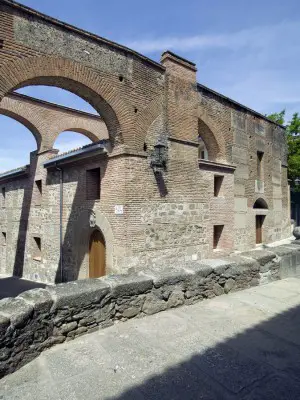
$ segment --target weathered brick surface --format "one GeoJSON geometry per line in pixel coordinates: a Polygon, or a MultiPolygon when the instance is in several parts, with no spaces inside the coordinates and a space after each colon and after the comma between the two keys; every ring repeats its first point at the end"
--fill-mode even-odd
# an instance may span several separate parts
{"type": "Polygon", "coordinates": [[[37,142],[37,148],[40,152],[48,150],[52,148],[56,139],[61,132],[68,131],[73,131],[81,133],[93,141],[93,142],[102,139],[108,139],[108,133],[107,128],[101,117],[86,113],[49,103],[41,101],[16,93],[12,93],[2,99],[0,103],[0,113],[4,115],[8,116],[17,120],[27,127],[33,134],[37,142]]]}
{"type": "Polygon", "coordinates": [[[52,146],[57,135],[64,129],[78,130],[94,140],[105,136],[110,139],[111,149],[107,155],[99,155],[63,165],[63,274],[65,281],[88,277],[89,251],[89,240],[92,230],[89,222],[91,215],[105,238],[107,273],[123,273],[132,267],[157,267],[175,262],[187,263],[209,257],[219,258],[235,250],[249,250],[255,246],[255,215],[261,211],[266,215],[263,228],[263,242],[267,243],[290,236],[289,207],[284,129],[255,112],[196,83],[196,65],[169,52],[164,53],[160,64],[124,47],[62,23],[6,0],[0,2],[0,33],[4,41],[0,53],[0,112],[12,115],[30,128],[37,139],[39,151],[32,153],[29,174],[10,179],[0,178],[1,190],[5,188],[6,198],[0,210],[0,227],[2,234],[0,272],[19,274],[31,279],[52,282],[60,276],[59,207],[59,172],[54,168],[46,170],[42,163],[54,156],[52,146]],[[10,91],[32,84],[43,84],[61,87],[82,97],[98,111],[102,119],[77,114],[16,97],[10,91]],[[167,145],[167,169],[160,175],[155,175],[150,166],[153,149],[159,138],[167,145]],[[86,195],[86,169],[100,168],[101,180],[101,195],[99,200],[87,200],[86,195]],[[198,160],[198,136],[203,139],[208,153],[208,160],[198,160]],[[264,151],[261,181],[257,179],[257,151],[264,151]],[[222,188],[218,196],[214,196],[214,176],[223,176],[222,188]],[[215,249],[213,240],[214,225],[223,226],[220,239],[215,249]],[[42,245],[41,259],[36,260],[34,237],[40,237],[42,245]],[[262,211],[252,208],[259,197],[266,202],[268,208],[262,211]],[[40,204],[35,180],[42,180],[43,192],[40,204]],[[123,214],[115,214],[115,205],[123,205],[123,214]]]}

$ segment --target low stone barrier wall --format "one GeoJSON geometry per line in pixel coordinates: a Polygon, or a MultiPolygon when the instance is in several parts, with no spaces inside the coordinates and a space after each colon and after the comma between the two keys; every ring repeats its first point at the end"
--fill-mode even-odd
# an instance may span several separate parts
{"type": "Polygon", "coordinates": [[[163,266],[159,269],[154,267],[146,270],[131,269],[127,275],[112,275],[101,278],[76,281],[40,289],[35,289],[25,292],[17,297],[0,300],[0,377],[12,372],[31,360],[45,349],[89,332],[112,325],[116,321],[124,321],[130,318],[136,318],[155,313],[185,304],[191,304],[204,299],[261,284],[289,276],[300,275],[300,245],[292,244],[264,250],[257,250],[228,257],[221,260],[216,259],[193,262],[184,266],[163,266]]]}

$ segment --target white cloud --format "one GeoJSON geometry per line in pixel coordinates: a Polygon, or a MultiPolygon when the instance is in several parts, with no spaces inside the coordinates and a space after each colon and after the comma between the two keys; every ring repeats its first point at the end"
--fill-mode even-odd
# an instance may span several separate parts
{"type": "Polygon", "coordinates": [[[59,136],[56,142],[55,141],[54,148],[59,149],[59,153],[61,153],[75,149],[91,143],[91,140],[82,135],[76,133],[72,133],[66,132],[69,134],[67,138],[63,138],[63,133],[62,133],[60,138],[59,136]],[[72,138],[73,134],[76,137],[72,138]]]}
{"type": "Polygon", "coordinates": [[[260,48],[268,46],[272,42],[281,35],[286,36],[287,32],[293,32],[299,34],[300,25],[298,21],[294,22],[284,21],[275,25],[261,26],[229,33],[209,34],[203,34],[185,37],[177,37],[171,36],[163,38],[156,38],[135,40],[124,43],[129,47],[143,53],[152,53],[165,50],[188,51],[199,49],[203,49],[222,48],[236,50],[246,47],[260,48]]]}
{"type": "Polygon", "coordinates": [[[300,44],[299,40],[300,28],[300,21],[291,21],[285,20],[273,25],[259,26],[233,32],[222,32],[210,34],[201,34],[193,36],[143,39],[127,42],[126,45],[144,53],[149,54],[168,49],[184,55],[196,63],[198,68],[198,81],[262,113],[270,113],[286,108],[287,120],[296,109],[300,110],[300,80],[298,80],[300,59],[300,44]]]}

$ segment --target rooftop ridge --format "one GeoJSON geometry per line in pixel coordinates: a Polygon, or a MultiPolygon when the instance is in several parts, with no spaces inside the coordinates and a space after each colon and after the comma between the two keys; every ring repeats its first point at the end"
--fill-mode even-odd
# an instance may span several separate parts
{"type": "Polygon", "coordinates": [[[232,99],[204,85],[197,82],[197,87],[198,87],[207,91],[217,96],[222,98],[227,101],[248,111],[251,113],[256,115],[263,119],[276,125],[284,129],[286,129],[286,127],[270,119],[266,116],[232,99]]]}
{"type": "Polygon", "coordinates": [[[70,24],[64,22],[60,20],[49,16],[34,9],[17,2],[13,0],[0,0],[0,3],[6,4],[6,5],[22,11],[26,13],[37,17],[45,21],[53,24],[60,27],[84,36],[88,38],[102,43],[113,47],[117,49],[130,54],[148,63],[154,67],[161,70],[161,71],[165,71],[165,67],[153,60],[145,56],[140,53],[125,46],[109,40],[88,31],[82,29],[70,24]]]}
{"type": "Polygon", "coordinates": [[[0,173],[0,178],[1,178],[6,175],[9,174],[16,172],[20,172],[24,170],[24,171],[31,166],[29,164],[25,164],[27,165],[22,166],[9,170],[4,171],[0,173]]]}
{"type": "Polygon", "coordinates": [[[86,145],[71,149],[62,153],[55,154],[54,156],[49,159],[49,161],[55,159],[55,158],[59,158],[63,156],[70,155],[73,153],[77,152],[77,151],[92,147],[101,144],[105,144],[103,143],[109,142],[109,139],[103,139],[96,141],[97,142],[90,143],[86,145]]]}

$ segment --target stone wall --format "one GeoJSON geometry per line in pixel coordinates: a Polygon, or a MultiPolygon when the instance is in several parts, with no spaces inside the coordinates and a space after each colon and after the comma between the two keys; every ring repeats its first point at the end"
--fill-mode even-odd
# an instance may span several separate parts
{"type": "Polygon", "coordinates": [[[183,267],[174,265],[166,268],[131,269],[128,275],[112,275],[101,278],[77,281],[50,286],[45,289],[36,289],[25,292],[17,297],[0,300],[0,377],[12,372],[31,360],[44,350],[56,344],[71,340],[80,335],[109,326],[118,321],[125,321],[130,318],[138,318],[171,308],[194,303],[205,299],[254,286],[289,276],[296,276],[300,274],[300,244],[292,244],[263,250],[258,250],[222,259],[209,259],[187,264],[183,267]]]}
{"type": "MultiPolygon", "coordinates": [[[[253,209],[254,204],[259,197],[266,202],[268,208],[265,212],[265,219],[263,227],[263,243],[270,243],[290,236],[290,209],[288,197],[287,168],[287,149],[284,128],[271,122],[265,117],[256,113],[244,106],[203,86],[198,83],[198,100],[201,111],[200,119],[213,121],[214,127],[212,134],[216,135],[219,131],[226,143],[225,150],[227,162],[236,166],[233,188],[234,194],[234,250],[244,251],[255,247],[255,216],[258,211],[253,209]],[[257,176],[257,152],[263,152],[262,168],[261,177],[257,176]]],[[[210,149],[213,144],[206,140],[206,148],[210,149]]],[[[201,136],[203,132],[199,130],[201,136]]]]}

